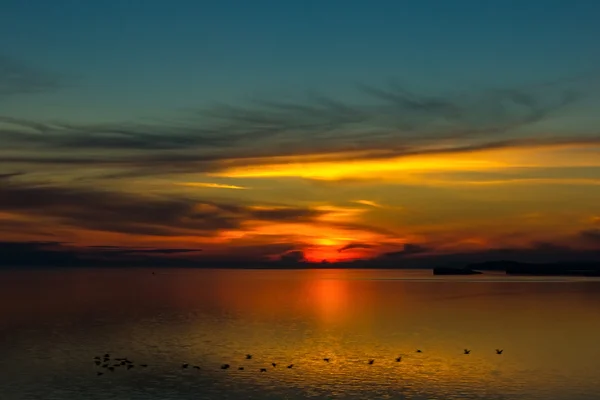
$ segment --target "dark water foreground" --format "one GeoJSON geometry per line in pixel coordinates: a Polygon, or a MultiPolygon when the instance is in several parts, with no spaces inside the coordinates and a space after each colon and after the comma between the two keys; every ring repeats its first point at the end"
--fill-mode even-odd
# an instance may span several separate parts
{"type": "Polygon", "coordinates": [[[522,278],[491,274],[471,276],[433,277],[430,271],[364,271],[352,270],[266,271],[163,270],[127,269],[93,270],[0,272],[0,396],[1,400],[40,399],[106,399],[117,400],[350,398],[355,399],[454,399],[559,400],[600,399],[600,343],[600,281],[593,278],[522,278]],[[93,358],[109,352],[112,358],[127,357],[137,365],[129,370],[119,367],[98,377],[93,358]],[[222,363],[230,364],[232,368],[221,370],[222,363]],[[502,355],[496,354],[495,348],[505,349],[502,355]],[[462,354],[465,347],[472,350],[469,355],[462,354]]]}

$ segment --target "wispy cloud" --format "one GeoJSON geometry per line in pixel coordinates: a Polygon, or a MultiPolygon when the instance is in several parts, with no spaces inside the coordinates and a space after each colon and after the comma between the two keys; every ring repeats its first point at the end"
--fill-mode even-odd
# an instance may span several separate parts
{"type": "Polygon", "coordinates": [[[299,163],[295,176],[305,176],[320,163],[368,160],[388,160],[425,155],[446,155],[479,152],[488,150],[575,144],[586,145],[600,143],[600,136],[596,133],[576,136],[559,134],[538,136],[532,129],[528,134],[521,128],[530,127],[561,111],[579,99],[579,93],[569,83],[435,96],[416,94],[394,85],[384,88],[360,87],[358,100],[352,103],[314,94],[294,103],[277,99],[240,106],[221,105],[199,112],[196,117],[182,116],[180,121],[148,123],[76,124],[65,122],[43,122],[0,116],[0,156],[4,164],[32,168],[51,165],[65,173],[98,176],[100,168],[103,176],[124,178],[165,174],[219,173],[229,176],[250,176],[245,168],[273,166],[266,176],[282,176],[277,170],[290,172],[291,163],[299,163]],[[74,172],[72,165],[82,167],[74,172]]]}
{"type": "Polygon", "coordinates": [[[324,213],[321,211],[307,208],[289,207],[282,209],[257,209],[245,205],[169,196],[135,194],[131,193],[92,189],[85,187],[63,187],[54,185],[15,183],[8,183],[0,186],[0,211],[20,215],[35,216],[40,220],[52,221],[56,225],[68,226],[85,229],[139,235],[174,236],[189,234],[200,235],[213,235],[220,230],[239,229],[246,221],[284,222],[316,220],[324,213]]]}
{"type": "Polygon", "coordinates": [[[218,189],[233,189],[242,190],[249,189],[249,187],[245,187],[241,186],[225,184],[212,183],[194,182],[186,182],[184,183],[179,183],[179,185],[193,187],[215,188],[218,189]]]}
{"type": "Polygon", "coordinates": [[[383,208],[383,206],[374,201],[366,200],[354,200],[353,202],[355,203],[364,205],[376,208],[383,208]]]}
{"type": "Polygon", "coordinates": [[[353,249],[370,249],[376,246],[366,243],[350,243],[338,249],[337,251],[341,253],[342,252],[353,249]]]}
{"type": "Polygon", "coordinates": [[[9,57],[0,55],[0,101],[4,98],[16,95],[40,93],[55,90],[64,86],[59,76],[27,65],[9,57]]]}
{"type": "Polygon", "coordinates": [[[426,253],[432,250],[432,249],[426,246],[419,244],[407,243],[403,245],[402,250],[385,253],[385,256],[390,257],[402,257],[414,255],[419,254],[426,253]]]}

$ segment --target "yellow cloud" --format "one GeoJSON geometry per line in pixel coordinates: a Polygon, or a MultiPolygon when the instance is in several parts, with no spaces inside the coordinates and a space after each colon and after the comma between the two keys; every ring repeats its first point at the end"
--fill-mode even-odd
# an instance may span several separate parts
{"type": "Polygon", "coordinates": [[[250,189],[247,187],[240,186],[234,185],[222,184],[214,183],[192,182],[186,182],[184,183],[179,183],[178,185],[193,187],[215,188],[222,189],[232,189],[243,190],[250,189]]]}
{"type": "Polygon", "coordinates": [[[370,160],[326,162],[301,162],[285,164],[275,164],[239,167],[233,167],[212,175],[216,176],[234,178],[281,177],[299,177],[308,179],[337,180],[349,177],[374,178],[380,178],[403,171],[446,171],[451,170],[458,171],[471,170],[494,169],[505,167],[504,163],[496,161],[469,159],[462,160],[457,157],[417,157],[413,159],[403,158],[397,158],[386,160],[370,160]]]}
{"type": "Polygon", "coordinates": [[[600,179],[578,178],[567,178],[563,179],[559,178],[517,178],[513,179],[505,179],[482,181],[444,181],[443,184],[456,185],[504,185],[527,184],[540,184],[563,185],[600,185],[600,179]]]}
{"type": "Polygon", "coordinates": [[[255,178],[296,177],[315,180],[333,181],[346,179],[381,180],[412,183],[425,183],[422,176],[415,180],[411,173],[475,171],[500,171],[514,168],[579,167],[600,166],[599,147],[589,144],[582,144],[578,146],[572,145],[490,149],[447,154],[425,154],[385,158],[368,158],[370,154],[354,153],[337,153],[334,159],[329,159],[310,157],[274,157],[261,160],[256,159],[245,165],[223,165],[224,169],[211,175],[219,177],[238,178],[255,178]]]}

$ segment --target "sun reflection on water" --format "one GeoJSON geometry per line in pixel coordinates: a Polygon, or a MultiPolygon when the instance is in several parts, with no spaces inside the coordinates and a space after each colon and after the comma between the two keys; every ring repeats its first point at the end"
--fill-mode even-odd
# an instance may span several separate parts
{"type": "Polygon", "coordinates": [[[202,398],[298,398],[311,395],[319,397],[378,398],[588,400],[583,394],[600,393],[594,373],[600,366],[600,349],[595,346],[600,329],[597,313],[600,296],[597,284],[433,281],[426,282],[393,280],[393,272],[322,270],[298,271],[159,271],[155,277],[145,270],[122,272],[73,271],[66,274],[49,274],[25,285],[26,277],[5,279],[0,282],[0,317],[5,331],[12,332],[6,345],[0,344],[5,359],[12,367],[0,379],[32,388],[43,381],[46,389],[54,387],[49,375],[69,377],[63,385],[78,385],[77,397],[88,399],[91,388],[108,396],[110,390],[100,381],[90,381],[89,353],[109,351],[152,365],[146,370],[110,376],[112,386],[133,391],[132,381],[155,389],[158,398],[180,398],[185,388],[194,387],[202,398]],[[203,367],[201,371],[180,370],[182,361],[203,367]],[[47,359],[56,360],[57,365],[53,372],[47,368],[47,359]],[[230,370],[220,370],[222,363],[232,364],[230,370]],[[503,355],[494,354],[497,347],[506,349],[503,355]],[[465,347],[473,349],[470,355],[462,354],[465,347]],[[19,295],[19,304],[9,301],[19,295]],[[244,359],[247,353],[254,354],[251,360],[244,359]]]}

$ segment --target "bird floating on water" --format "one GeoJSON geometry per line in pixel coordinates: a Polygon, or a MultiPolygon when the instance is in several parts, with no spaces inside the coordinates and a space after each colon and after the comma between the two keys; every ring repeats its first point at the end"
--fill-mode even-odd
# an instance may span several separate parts
{"type": "Polygon", "coordinates": [[[275,363],[270,364],[274,367],[275,367],[278,365],[275,363]]]}
{"type": "Polygon", "coordinates": [[[293,368],[294,364],[291,364],[286,367],[289,369],[293,368]]]}
{"type": "Polygon", "coordinates": [[[327,358],[322,359],[326,362],[330,362],[330,360],[331,359],[327,358]]]}
{"type": "Polygon", "coordinates": [[[464,354],[466,355],[470,354],[471,350],[468,349],[464,349],[464,354]]]}
{"type": "Polygon", "coordinates": [[[228,364],[222,364],[221,367],[221,369],[227,369],[231,366],[228,364]]]}
{"type": "Polygon", "coordinates": [[[266,368],[262,368],[261,367],[260,372],[267,372],[267,369],[266,368]]]}
{"type": "Polygon", "coordinates": [[[415,351],[418,353],[422,353],[422,350],[418,349],[415,351]]]}
{"type": "Polygon", "coordinates": [[[251,354],[247,354],[246,357],[246,359],[249,359],[247,360],[252,359],[252,355],[251,354]]]}
{"type": "Polygon", "coordinates": [[[496,349],[496,354],[501,355],[503,353],[503,349],[496,349]]]}
{"type": "Polygon", "coordinates": [[[400,362],[402,359],[402,357],[400,356],[395,359],[397,361],[395,362],[400,362]]]}
{"type": "Polygon", "coordinates": [[[373,365],[373,364],[375,360],[374,359],[370,359],[368,362],[369,365],[373,365]]]}
{"type": "Polygon", "coordinates": [[[184,369],[188,368],[189,364],[188,363],[184,363],[183,365],[182,363],[182,368],[184,369]]]}

